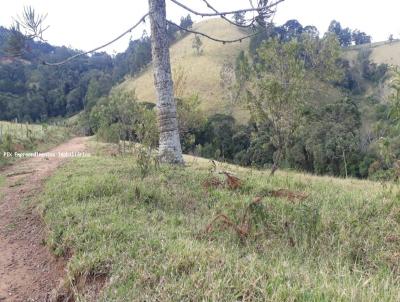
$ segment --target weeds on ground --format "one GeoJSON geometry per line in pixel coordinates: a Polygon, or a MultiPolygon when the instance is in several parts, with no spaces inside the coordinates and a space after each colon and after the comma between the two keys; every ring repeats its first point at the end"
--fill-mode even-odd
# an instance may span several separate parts
{"type": "Polygon", "coordinates": [[[133,153],[135,157],[135,160],[137,168],[140,173],[142,179],[148,175],[152,170],[156,170],[159,168],[159,164],[158,155],[151,148],[140,145],[138,145],[134,147],[134,151],[133,153]]]}
{"type": "Polygon", "coordinates": [[[3,195],[1,191],[1,190],[5,184],[5,182],[6,178],[4,176],[0,175],[0,200],[2,199],[3,195]]]}

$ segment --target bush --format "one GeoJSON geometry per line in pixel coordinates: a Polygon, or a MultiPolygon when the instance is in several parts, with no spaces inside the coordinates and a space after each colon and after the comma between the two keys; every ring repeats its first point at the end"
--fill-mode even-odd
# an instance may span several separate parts
{"type": "Polygon", "coordinates": [[[110,125],[104,125],[99,128],[97,132],[97,137],[102,141],[110,143],[119,143],[121,134],[121,125],[117,123],[110,125]]]}

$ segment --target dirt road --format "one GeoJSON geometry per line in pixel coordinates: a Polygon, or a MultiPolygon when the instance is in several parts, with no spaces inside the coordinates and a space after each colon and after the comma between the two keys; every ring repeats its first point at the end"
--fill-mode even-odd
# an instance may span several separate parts
{"type": "MultiPolygon", "coordinates": [[[[6,184],[0,191],[0,301],[50,301],[53,289],[57,287],[64,277],[64,260],[54,258],[44,244],[45,234],[44,226],[40,217],[36,213],[34,207],[25,206],[21,207],[22,202],[37,194],[42,190],[44,182],[59,166],[68,160],[66,157],[57,156],[45,158],[30,158],[19,162],[1,171],[0,174],[6,177],[6,184]]],[[[80,152],[85,151],[87,138],[74,138],[69,141],[49,151],[54,154],[61,152],[80,152]]]]}

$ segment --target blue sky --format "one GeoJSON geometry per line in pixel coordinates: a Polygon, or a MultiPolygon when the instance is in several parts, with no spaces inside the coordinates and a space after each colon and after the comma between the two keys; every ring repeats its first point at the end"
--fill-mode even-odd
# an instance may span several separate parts
{"type": "MultiPolygon", "coordinates": [[[[29,5],[33,7],[39,12],[48,13],[47,22],[50,27],[44,36],[51,44],[70,46],[77,49],[88,50],[106,42],[124,31],[136,22],[148,10],[147,0],[38,0],[1,0],[0,15],[0,25],[7,26],[11,23],[12,17],[21,12],[24,6],[29,5]]],[[[386,40],[391,32],[396,38],[400,38],[400,19],[398,15],[400,11],[400,1],[394,0],[382,0],[378,1],[366,0],[286,0],[278,8],[274,21],[279,25],[289,19],[298,19],[304,26],[309,24],[317,26],[320,32],[324,32],[332,19],[336,19],[347,27],[360,29],[373,36],[374,41],[386,40]]],[[[249,7],[249,0],[208,0],[216,7],[221,10],[228,10],[249,7]]],[[[167,12],[170,19],[179,20],[180,16],[188,14],[167,0],[167,12]]],[[[104,50],[110,53],[124,51],[127,46],[130,37],[128,36],[104,50]]],[[[206,11],[207,9],[201,0],[180,0],[181,2],[198,10],[206,11]]],[[[132,33],[132,38],[138,38],[146,27],[142,26],[132,33]]]]}

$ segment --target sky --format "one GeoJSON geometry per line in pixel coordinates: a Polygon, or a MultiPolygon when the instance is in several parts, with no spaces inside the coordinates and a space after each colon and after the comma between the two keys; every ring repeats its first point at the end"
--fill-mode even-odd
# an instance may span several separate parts
{"type": "MultiPolygon", "coordinates": [[[[50,26],[43,36],[51,44],[59,46],[64,45],[77,49],[87,51],[107,42],[120,34],[137,22],[148,10],[148,0],[10,0],[0,0],[0,25],[8,27],[12,23],[12,18],[21,13],[24,6],[32,6],[37,12],[47,14],[46,24],[50,26]]],[[[400,38],[400,20],[398,16],[400,9],[400,0],[380,0],[379,2],[371,0],[285,0],[278,8],[273,21],[279,25],[290,19],[297,19],[304,25],[315,25],[322,33],[326,31],[331,20],[335,19],[340,22],[342,26],[361,30],[372,36],[374,42],[387,40],[391,33],[396,38],[400,38]]],[[[127,47],[130,38],[135,39],[140,37],[146,25],[139,27],[129,35],[103,50],[111,54],[124,51],[127,47]]],[[[218,10],[231,10],[249,7],[249,0],[209,0],[218,10]]],[[[188,13],[167,0],[167,18],[177,21],[188,13]]],[[[207,8],[201,0],[179,0],[183,3],[199,11],[206,12],[207,8]]],[[[201,20],[193,16],[193,20],[201,20]]]]}

